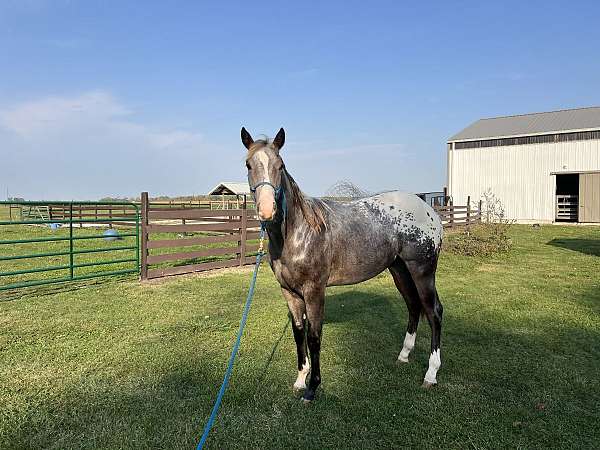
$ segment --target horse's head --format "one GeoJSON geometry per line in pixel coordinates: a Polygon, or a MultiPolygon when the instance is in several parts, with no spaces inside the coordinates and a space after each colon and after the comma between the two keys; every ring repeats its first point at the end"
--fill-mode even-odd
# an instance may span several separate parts
{"type": "Polygon", "coordinates": [[[282,174],[284,169],[284,165],[279,153],[285,142],[285,132],[282,127],[273,140],[261,139],[254,141],[245,128],[241,128],[241,135],[242,142],[248,151],[246,159],[246,166],[248,170],[248,179],[251,190],[255,197],[259,219],[262,221],[270,221],[274,218],[277,208],[277,201],[278,195],[282,195],[282,174]]]}

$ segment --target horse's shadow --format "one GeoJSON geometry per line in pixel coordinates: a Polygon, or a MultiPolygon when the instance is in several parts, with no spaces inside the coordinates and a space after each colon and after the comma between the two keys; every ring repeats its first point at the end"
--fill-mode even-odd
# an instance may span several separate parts
{"type": "Polygon", "coordinates": [[[590,239],[568,238],[555,238],[548,242],[547,245],[551,245],[557,247],[580,252],[589,255],[596,256],[600,256],[600,239],[590,239]]]}
{"type": "Polygon", "coordinates": [[[366,324],[370,324],[373,320],[386,322],[382,325],[387,325],[393,328],[399,326],[402,330],[402,337],[406,323],[404,322],[406,314],[400,309],[405,308],[403,299],[398,292],[391,295],[376,294],[359,288],[354,290],[326,294],[324,324],[337,324],[351,322],[366,324]]]}

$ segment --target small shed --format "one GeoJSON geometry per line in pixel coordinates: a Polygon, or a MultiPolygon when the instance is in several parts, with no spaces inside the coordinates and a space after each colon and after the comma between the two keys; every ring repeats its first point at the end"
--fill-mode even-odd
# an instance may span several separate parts
{"type": "Polygon", "coordinates": [[[250,194],[250,190],[248,182],[221,182],[208,192],[207,195],[212,196],[221,196],[221,200],[217,202],[211,202],[211,209],[239,209],[241,204],[245,204],[246,200],[246,196],[250,194]]]}
{"type": "Polygon", "coordinates": [[[221,182],[208,192],[207,195],[231,195],[242,196],[249,195],[250,191],[249,184],[246,182],[221,182]]]}

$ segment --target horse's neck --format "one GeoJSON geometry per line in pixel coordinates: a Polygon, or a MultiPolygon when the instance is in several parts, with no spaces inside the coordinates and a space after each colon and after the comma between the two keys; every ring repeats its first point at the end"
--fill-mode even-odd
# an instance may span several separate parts
{"type": "Polygon", "coordinates": [[[299,202],[303,200],[296,197],[298,188],[294,189],[292,185],[295,181],[285,172],[282,178],[282,195],[278,203],[278,208],[282,215],[281,220],[274,221],[267,226],[267,231],[270,241],[283,243],[287,236],[291,235],[295,227],[302,226],[304,219],[299,202]]]}

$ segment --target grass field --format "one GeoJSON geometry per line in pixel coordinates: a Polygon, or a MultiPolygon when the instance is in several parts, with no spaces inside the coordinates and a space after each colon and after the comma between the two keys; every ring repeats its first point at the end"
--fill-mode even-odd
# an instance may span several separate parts
{"type": "MultiPolygon", "coordinates": [[[[442,254],[437,284],[444,307],[442,362],[437,388],[427,391],[419,388],[427,365],[430,331],[423,320],[409,365],[395,365],[404,334],[408,313],[387,272],[361,285],[328,289],[322,356],[323,384],[315,402],[306,408],[292,393],[291,386],[295,378],[295,352],[284,303],[271,271],[264,265],[233,377],[208,445],[216,449],[241,448],[600,448],[600,227],[516,226],[512,232],[515,245],[509,254],[483,259],[442,254]]],[[[104,280],[23,292],[19,297],[0,295],[0,448],[194,448],[212,406],[236,332],[251,273],[246,270],[209,275],[176,277],[144,284],[131,280],[104,280]]]]}

